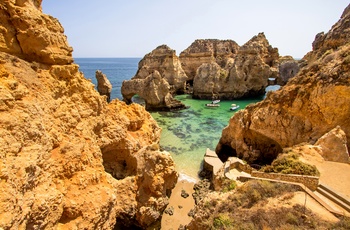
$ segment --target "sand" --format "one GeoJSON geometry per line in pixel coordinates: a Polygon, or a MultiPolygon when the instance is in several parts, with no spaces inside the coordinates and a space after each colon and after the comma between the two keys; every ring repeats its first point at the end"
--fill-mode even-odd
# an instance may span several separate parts
{"type": "Polygon", "coordinates": [[[174,209],[173,215],[165,214],[164,212],[161,222],[161,230],[177,230],[180,225],[186,226],[193,218],[188,216],[189,211],[194,208],[195,204],[192,194],[194,192],[193,187],[195,182],[191,182],[186,180],[180,180],[177,184],[173,190],[169,200],[169,204],[168,207],[173,207],[174,209]],[[185,190],[187,194],[190,195],[186,198],[181,197],[182,190],[185,190]]]}

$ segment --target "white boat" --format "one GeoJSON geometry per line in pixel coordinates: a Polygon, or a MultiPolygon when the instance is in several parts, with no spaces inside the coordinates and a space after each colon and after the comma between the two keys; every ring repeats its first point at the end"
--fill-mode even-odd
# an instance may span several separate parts
{"type": "Polygon", "coordinates": [[[204,104],[208,107],[218,107],[221,105],[219,104],[215,103],[217,104],[213,103],[207,103],[209,104],[204,104]]]}
{"type": "Polygon", "coordinates": [[[237,110],[240,106],[235,104],[232,104],[230,110],[233,111],[237,110]]]}
{"type": "Polygon", "coordinates": [[[221,101],[219,100],[214,100],[213,99],[212,104],[217,104],[221,101]]]}

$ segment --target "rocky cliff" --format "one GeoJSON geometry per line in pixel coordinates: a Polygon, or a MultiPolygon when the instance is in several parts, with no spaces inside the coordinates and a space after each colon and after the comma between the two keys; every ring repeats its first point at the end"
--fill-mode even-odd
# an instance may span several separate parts
{"type": "MultiPolygon", "coordinates": [[[[238,112],[230,119],[229,124],[222,132],[222,136],[216,150],[220,157],[224,159],[228,155],[236,155],[250,162],[271,162],[284,147],[292,146],[302,142],[307,142],[314,144],[322,136],[338,126],[345,133],[348,140],[350,136],[350,77],[349,73],[350,67],[350,49],[349,36],[350,16],[348,6],[340,19],[327,34],[317,35],[311,52],[304,57],[305,65],[295,77],[289,80],[285,86],[276,92],[269,93],[264,101],[248,107],[244,110],[238,112]]],[[[346,147],[349,148],[349,142],[346,147]]]]}
{"type": "Polygon", "coordinates": [[[159,151],[158,144],[161,130],[149,114],[143,107],[136,105],[128,105],[115,99],[110,104],[94,90],[94,86],[85,79],[78,66],[72,63],[72,49],[68,44],[62,28],[57,19],[42,13],[40,0],[4,0],[0,4],[0,164],[0,229],[112,229],[116,222],[123,225],[148,226],[159,218],[167,203],[167,197],[177,180],[177,174],[172,160],[168,153],[159,151]]]}
{"type": "Polygon", "coordinates": [[[181,52],[179,57],[183,68],[190,81],[194,79],[198,68],[203,64],[213,63],[217,63],[221,68],[225,68],[232,58],[234,58],[238,52],[239,46],[235,41],[231,40],[205,39],[196,39],[188,48],[181,52]]]}
{"type": "Polygon", "coordinates": [[[278,75],[278,70],[279,56],[277,48],[273,48],[269,43],[264,34],[261,33],[254,37],[241,47],[240,47],[235,55],[231,54],[230,58],[227,59],[222,66],[213,61],[209,63],[201,65],[197,70],[193,83],[193,98],[208,99],[216,98],[225,99],[233,99],[261,95],[265,94],[265,89],[268,85],[268,78],[276,78],[278,75]]]}
{"type": "Polygon", "coordinates": [[[121,91],[124,101],[130,104],[134,95],[138,95],[145,100],[146,108],[148,110],[173,110],[185,108],[185,105],[173,98],[173,94],[177,93],[184,93],[187,77],[181,66],[180,62],[174,51],[165,45],[161,45],[150,53],[144,56],[144,57],[139,63],[138,70],[135,76],[130,80],[123,81],[121,91]]]}

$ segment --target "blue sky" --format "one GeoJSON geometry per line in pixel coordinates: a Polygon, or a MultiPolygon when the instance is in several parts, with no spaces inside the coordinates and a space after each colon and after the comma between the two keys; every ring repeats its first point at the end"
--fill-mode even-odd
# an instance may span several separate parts
{"type": "Polygon", "coordinates": [[[231,39],[242,45],[259,32],[264,32],[271,45],[278,48],[280,55],[291,55],[296,58],[301,58],[312,49],[311,45],[316,34],[323,31],[327,32],[339,19],[345,7],[349,4],[348,0],[244,0],[171,0],[101,0],[97,1],[87,0],[42,0],[43,13],[49,14],[59,19],[65,30],[69,44],[74,48],[73,57],[142,57],[160,45],[167,44],[170,48],[175,49],[178,54],[185,49],[196,39],[214,38],[219,39],[231,39]]]}

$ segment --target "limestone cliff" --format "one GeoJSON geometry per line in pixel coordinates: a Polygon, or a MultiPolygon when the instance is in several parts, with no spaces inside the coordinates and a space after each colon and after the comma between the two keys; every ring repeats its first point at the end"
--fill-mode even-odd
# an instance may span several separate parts
{"type": "Polygon", "coordinates": [[[4,0],[0,4],[0,164],[0,229],[112,229],[116,222],[122,224],[135,224],[142,227],[148,226],[158,219],[167,203],[167,195],[177,181],[177,175],[170,155],[157,149],[161,130],[149,114],[143,107],[136,105],[127,106],[124,102],[116,100],[109,103],[95,91],[92,83],[85,79],[78,66],[72,63],[71,49],[68,44],[62,28],[58,20],[42,13],[40,0],[4,0]]]}
{"type": "Polygon", "coordinates": [[[181,66],[180,62],[174,51],[165,45],[161,45],[150,53],[144,56],[144,57],[139,63],[138,70],[135,76],[130,80],[124,80],[121,89],[123,100],[128,103],[132,103],[132,97],[137,94],[145,100],[146,108],[148,110],[173,110],[186,108],[185,105],[173,98],[173,94],[177,93],[184,93],[187,77],[181,66]]]}
{"type": "Polygon", "coordinates": [[[205,39],[197,39],[186,49],[180,53],[180,60],[183,68],[190,81],[194,79],[198,68],[203,64],[213,63],[217,63],[221,68],[225,67],[231,59],[235,57],[239,49],[239,45],[235,42],[231,40],[206,39],[205,39]]]}
{"type": "MultiPolygon", "coordinates": [[[[269,93],[264,101],[248,107],[244,110],[237,113],[230,119],[229,124],[222,132],[222,136],[216,150],[219,155],[223,158],[228,155],[236,155],[250,162],[270,162],[284,148],[303,142],[315,143],[321,136],[338,126],[345,132],[347,140],[350,136],[350,71],[350,49],[349,37],[350,16],[348,6],[340,19],[327,34],[317,36],[313,46],[314,50],[304,57],[306,64],[294,78],[290,79],[286,85],[276,92],[269,93]]],[[[349,148],[349,142],[346,147],[349,148]]]]}
{"type": "Polygon", "coordinates": [[[159,72],[155,70],[155,71],[144,79],[137,79],[127,80],[123,81],[121,90],[124,100],[128,103],[132,103],[132,97],[137,94],[140,97],[145,99],[146,110],[150,111],[155,110],[173,110],[180,109],[186,107],[181,102],[173,98],[171,92],[171,87],[167,81],[163,78],[161,76],[159,72]]]}
{"type": "Polygon", "coordinates": [[[155,49],[150,53],[145,55],[143,59],[139,63],[138,70],[136,74],[132,79],[144,79],[154,72],[154,71],[158,71],[160,73],[161,77],[165,79],[170,85],[173,92],[183,92],[184,90],[185,84],[187,80],[187,76],[182,68],[179,58],[176,55],[175,50],[173,50],[166,45],[161,45],[155,49]]]}
{"type": "Polygon", "coordinates": [[[263,95],[268,84],[268,79],[277,77],[278,73],[278,63],[279,57],[278,50],[270,45],[264,34],[261,33],[254,37],[241,47],[240,47],[235,55],[225,61],[225,65],[220,66],[214,62],[200,66],[197,70],[193,83],[193,98],[208,99],[216,98],[225,99],[233,99],[252,96],[263,95]],[[211,70],[215,68],[215,72],[211,70]]]}

